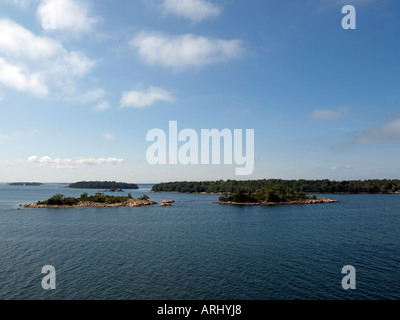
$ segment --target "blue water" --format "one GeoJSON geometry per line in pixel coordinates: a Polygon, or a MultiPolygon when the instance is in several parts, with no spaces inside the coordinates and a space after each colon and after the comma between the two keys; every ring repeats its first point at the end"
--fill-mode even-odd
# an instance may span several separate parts
{"type": "Polygon", "coordinates": [[[328,195],[340,203],[296,206],[242,207],[213,204],[218,195],[149,193],[150,186],[143,186],[138,190],[129,190],[133,196],[148,194],[154,200],[175,199],[176,203],[170,207],[56,209],[20,209],[19,204],[46,199],[59,192],[74,197],[88,190],[62,189],[64,185],[50,184],[39,187],[16,187],[0,184],[0,299],[196,299],[251,299],[255,300],[288,299],[400,299],[400,195],[328,195]],[[56,290],[43,290],[41,268],[50,264],[56,268],[56,290]],[[356,269],[356,290],[343,290],[341,269],[346,265],[353,265],[356,269]]]}

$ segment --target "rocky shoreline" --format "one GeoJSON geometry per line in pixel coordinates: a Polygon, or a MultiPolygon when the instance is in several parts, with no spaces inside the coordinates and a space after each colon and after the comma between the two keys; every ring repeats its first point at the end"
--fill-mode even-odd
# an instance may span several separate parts
{"type": "Polygon", "coordinates": [[[336,203],[339,201],[326,198],[316,198],[318,199],[301,200],[297,201],[281,202],[265,202],[247,203],[243,203],[227,201],[228,202],[218,201],[213,203],[223,204],[236,205],[248,206],[269,205],[285,205],[294,204],[298,205],[303,204],[307,204],[328,203],[336,203]]]}
{"type": "Polygon", "coordinates": [[[111,204],[95,202],[86,201],[82,201],[74,205],[69,206],[65,205],[48,205],[33,203],[24,204],[24,208],[32,209],[45,208],[87,208],[91,207],[98,208],[113,207],[111,208],[124,207],[137,207],[153,205],[157,204],[157,202],[150,200],[128,199],[129,200],[119,203],[111,204]]]}

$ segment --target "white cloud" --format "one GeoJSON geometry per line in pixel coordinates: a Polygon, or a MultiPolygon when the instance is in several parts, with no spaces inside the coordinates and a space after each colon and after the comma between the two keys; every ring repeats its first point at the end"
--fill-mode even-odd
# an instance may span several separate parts
{"type": "Polygon", "coordinates": [[[41,75],[37,73],[31,74],[24,74],[20,67],[7,63],[4,59],[0,57],[0,83],[6,86],[20,91],[24,91],[32,93],[39,96],[43,96],[48,94],[48,89],[43,80],[41,75]]]}
{"type": "Polygon", "coordinates": [[[168,91],[164,89],[156,87],[151,87],[146,91],[133,91],[123,92],[122,97],[120,103],[120,107],[124,107],[143,108],[151,105],[159,101],[169,102],[170,103],[174,101],[173,95],[168,91]]]}
{"type": "Polygon", "coordinates": [[[42,0],[39,6],[38,6],[36,14],[38,19],[42,24],[42,26],[45,25],[47,20],[54,24],[51,28],[59,31],[67,31],[76,34],[91,31],[99,19],[96,17],[90,15],[90,9],[87,1],[79,0],[81,1],[73,0],[42,0]]]}
{"type": "Polygon", "coordinates": [[[106,140],[112,141],[116,140],[116,136],[112,134],[108,133],[104,133],[103,136],[106,140]]]}
{"type": "Polygon", "coordinates": [[[75,80],[83,77],[89,73],[94,66],[95,62],[82,53],[77,51],[68,51],[58,42],[47,37],[37,36],[30,31],[16,23],[10,20],[0,19],[0,28],[1,32],[0,43],[0,53],[1,83],[16,90],[28,92],[39,96],[43,96],[49,93],[53,87],[64,93],[69,91],[74,85],[75,80]]]}
{"type": "Polygon", "coordinates": [[[62,159],[58,158],[54,159],[48,156],[44,156],[40,158],[36,156],[32,156],[27,159],[29,163],[36,163],[40,165],[41,167],[45,167],[47,166],[52,168],[61,169],[72,169],[74,168],[72,159],[62,159]]]}
{"type": "Polygon", "coordinates": [[[177,36],[171,36],[160,34],[142,32],[135,37],[130,41],[130,45],[137,50],[140,58],[150,65],[160,65],[175,69],[180,69],[188,67],[207,65],[240,57],[244,51],[242,41],[237,39],[230,40],[214,39],[188,34],[177,36]]]}
{"type": "Polygon", "coordinates": [[[386,124],[382,126],[369,129],[357,135],[355,142],[357,144],[369,144],[381,142],[400,142],[400,119],[397,119],[386,124]]]}
{"type": "Polygon", "coordinates": [[[0,102],[4,100],[5,96],[5,94],[0,92],[0,102]]]}
{"type": "Polygon", "coordinates": [[[103,112],[109,109],[110,109],[110,105],[108,101],[102,101],[104,102],[100,102],[99,104],[92,108],[92,111],[97,112],[103,112]]]}
{"type": "Polygon", "coordinates": [[[38,156],[32,156],[28,158],[27,161],[29,162],[38,163],[39,161],[39,160],[38,156]]]}
{"type": "Polygon", "coordinates": [[[348,113],[349,109],[348,107],[340,107],[336,110],[320,109],[314,110],[311,114],[311,118],[315,120],[330,120],[337,119],[343,116],[347,113],[348,113]]]}
{"type": "Polygon", "coordinates": [[[208,18],[213,18],[218,16],[221,11],[219,7],[208,1],[202,0],[164,0],[161,5],[161,7],[165,13],[170,13],[187,18],[195,22],[198,22],[208,18]]]}
{"type": "Polygon", "coordinates": [[[106,95],[106,91],[102,88],[94,88],[82,93],[82,94],[69,97],[65,100],[77,102],[81,104],[86,104],[97,103],[91,110],[95,112],[102,112],[107,110],[110,109],[110,105],[108,101],[105,100],[101,101],[106,95]]]}
{"type": "Polygon", "coordinates": [[[86,92],[81,98],[81,102],[83,103],[87,103],[96,101],[103,98],[105,95],[105,90],[102,88],[98,88],[86,92]]]}
{"type": "Polygon", "coordinates": [[[93,165],[107,165],[109,164],[116,165],[124,163],[124,159],[112,158],[102,158],[98,159],[90,158],[82,158],[84,159],[80,159],[76,160],[76,163],[80,164],[93,165]]]}
{"type": "Polygon", "coordinates": [[[57,169],[71,169],[75,168],[75,165],[110,165],[108,164],[116,165],[124,163],[124,159],[112,158],[102,158],[98,159],[92,158],[65,159],[58,158],[54,159],[48,156],[44,156],[39,158],[38,156],[32,156],[27,159],[27,162],[37,164],[42,167],[49,167],[57,169]]]}
{"type": "Polygon", "coordinates": [[[104,89],[102,88],[94,88],[86,91],[79,95],[71,97],[68,97],[67,100],[75,101],[80,103],[83,104],[93,103],[105,97],[106,93],[104,89]]]}

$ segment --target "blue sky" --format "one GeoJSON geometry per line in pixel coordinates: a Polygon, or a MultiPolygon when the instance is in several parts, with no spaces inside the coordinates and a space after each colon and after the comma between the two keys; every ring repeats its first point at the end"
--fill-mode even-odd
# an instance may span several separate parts
{"type": "Polygon", "coordinates": [[[400,178],[399,148],[400,136],[400,2],[395,0],[329,0],[250,0],[137,0],[133,1],[39,0],[0,0],[0,181],[68,182],[82,180],[118,180],[137,183],[183,180],[246,179],[278,178],[291,179],[336,179],[400,178]],[[178,120],[178,129],[255,129],[255,168],[252,176],[235,176],[235,165],[149,165],[146,160],[146,149],[152,144],[146,141],[146,133],[155,127],[168,131],[168,122],[178,120]],[[344,30],[341,25],[343,5],[356,6],[357,30],[344,30]]]}

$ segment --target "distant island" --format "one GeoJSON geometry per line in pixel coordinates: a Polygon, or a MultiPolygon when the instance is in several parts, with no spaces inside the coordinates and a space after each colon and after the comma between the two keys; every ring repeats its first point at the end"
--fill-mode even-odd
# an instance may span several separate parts
{"type": "Polygon", "coordinates": [[[124,192],[124,190],[120,188],[115,188],[113,187],[107,190],[104,190],[104,192],[124,192]]]}
{"type": "MultiPolygon", "coordinates": [[[[67,188],[84,189],[107,189],[107,191],[116,192],[118,192],[115,190],[121,189],[119,190],[128,189],[139,189],[138,185],[136,184],[111,181],[82,181],[70,184],[67,188]]],[[[122,191],[117,191],[120,192],[122,191]]]]}
{"type": "Polygon", "coordinates": [[[246,205],[270,205],[293,204],[305,204],[328,203],[338,202],[337,200],[333,200],[326,198],[319,198],[315,195],[311,196],[307,196],[305,192],[297,191],[285,186],[277,185],[272,187],[264,187],[259,189],[254,193],[244,190],[240,190],[230,195],[227,193],[220,197],[218,203],[223,204],[246,205]]]}
{"type": "Polygon", "coordinates": [[[132,198],[131,194],[128,194],[128,196],[112,196],[106,195],[102,193],[97,193],[94,195],[88,195],[88,193],[83,193],[79,198],[69,197],[65,197],[64,195],[60,194],[55,195],[47,200],[43,201],[39,201],[35,203],[29,203],[24,205],[25,208],[66,208],[105,207],[136,207],[152,205],[157,204],[157,202],[150,200],[148,196],[144,195],[139,198],[132,198]]]}
{"type": "Polygon", "coordinates": [[[8,185],[15,186],[39,186],[43,185],[43,183],[31,182],[17,182],[13,183],[8,183],[8,185]]]}
{"type": "Polygon", "coordinates": [[[278,185],[290,188],[295,192],[316,193],[322,194],[325,193],[334,194],[338,193],[351,194],[359,194],[366,193],[370,194],[381,193],[400,193],[400,180],[390,180],[386,179],[380,180],[376,179],[366,180],[333,181],[329,180],[302,180],[262,179],[264,180],[248,180],[244,181],[230,180],[207,181],[199,182],[174,182],[155,184],[152,188],[151,192],[167,192],[190,193],[209,193],[211,194],[236,193],[242,190],[253,193],[264,187],[273,187],[278,185]]]}

